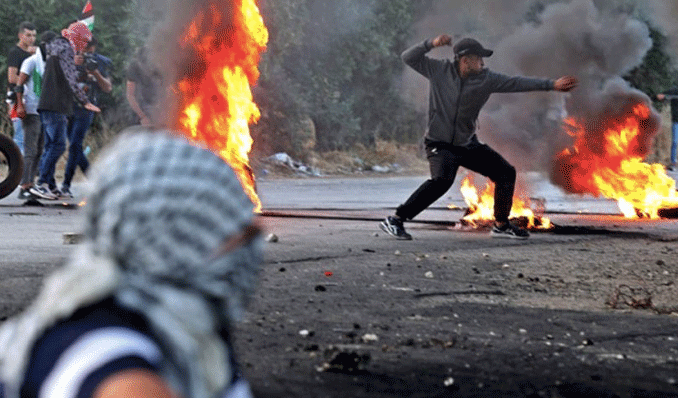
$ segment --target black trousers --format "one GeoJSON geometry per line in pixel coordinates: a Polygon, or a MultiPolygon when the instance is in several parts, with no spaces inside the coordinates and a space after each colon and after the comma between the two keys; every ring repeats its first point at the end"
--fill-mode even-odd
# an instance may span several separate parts
{"type": "Polygon", "coordinates": [[[516,177],[516,170],[501,155],[485,144],[473,143],[467,147],[460,147],[436,143],[426,143],[426,150],[427,158],[430,166],[431,178],[423,183],[409,198],[406,202],[397,208],[396,215],[405,220],[412,219],[446,193],[453,184],[459,165],[487,177],[495,183],[495,205],[494,210],[495,220],[501,222],[508,221],[511,209],[516,177]]]}

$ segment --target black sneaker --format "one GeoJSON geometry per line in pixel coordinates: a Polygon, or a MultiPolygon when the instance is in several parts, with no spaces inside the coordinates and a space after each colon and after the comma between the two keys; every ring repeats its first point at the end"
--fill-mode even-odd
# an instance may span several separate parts
{"type": "Polygon", "coordinates": [[[33,196],[29,191],[28,189],[20,188],[20,190],[18,194],[18,199],[23,200],[29,200],[33,198],[33,196]]]}
{"type": "Polygon", "coordinates": [[[402,221],[397,218],[392,216],[388,216],[385,220],[380,223],[380,228],[385,232],[401,240],[412,240],[412,236],[406,232],[402,221]]]}
{"type": "Polygon", "coordinates": [[[42,199],[53,200],[57,200],[57,197],[51,193],[51,192],[46,185],[47,184],[42,184],[44,185],[32,186],[29,188],[29,192],[35,196],[42,199]]]}
{"type": "Polygon", "coordinates": [[[50,193],[56,197],[58,199],[62,199],[63,197],[62,193],[58,188],[57,186],[48,186],[47,188],[49,189],[50,193]]]}
{"type": "Polygon", "coordinates": [[[64,186],[61,186],[63,187],[60,190],[60,197],[65,198],[73,198],[74,196],[73,194],[68,187],[64,186]]]}
{"type": "Polygon", "coordinates": [[[491,234],[494,237],[502,238],[523,239],[527,239],[530,235],[528,231],[512,224],[508,222],[503,226],[499,228],[496,224],[492,227],[491,234]]]}

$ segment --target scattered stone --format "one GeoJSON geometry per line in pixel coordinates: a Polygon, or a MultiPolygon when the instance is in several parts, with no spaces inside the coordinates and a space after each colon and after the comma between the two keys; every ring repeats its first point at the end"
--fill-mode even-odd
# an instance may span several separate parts
{"type": "Polygon", "coordinates": [[[275,243],[279,242],[279,237],[275,234],[271,233],[266,237],[265,241],[271,243],[275,243]]]}
{"type": "Polygon", "coordinates": [[[582,345],[587,346],[591,346],[593,345],[593,341],[589,339],[585,339],[582,341],[582,345]]]}
{"type": "Polygon", "coordinates": [[[454,379],[453,377],[449,377],[444,380],[443,385],[446,387],[452,386],[454,383],[454,379]]]}
{"type": "Polygon", "coordinates": [[[68,245],[76,244],[80,243],[83,237],[83,235],[79,233],[71,233],[65,232],[67,233],[63,233],[63,244],[68,245]]]}
{"type": "Polygon", "coordinates": [[[425,273],[424,276],[429,279],[433,279],[434,277],[434,276],[433,272],[429,271],[425,273]]]}
{"type": "Polygon", "coordinates": [[[299,331],[299,335],[303,337],[308,337],[310,333],[308,330],[304,329],[299,331]]]}
{"type": "Polygon", "coordinates": [[[655,263],[660,266],[666,265],[665,264],[665,262],[663,260],[659,260],[655,263]]]}
{"type": "Polygon", "coordinates": [[[379,340],[378,336],[375,334],[364,334],[361,338],[361,339],[364,343],[368,343],[375,342],[379,340]]]}
{"type": "Polygon", "coordinates": [[[316,285],[314,289],[317,292],[324,292],[328,289],[325,286],[321,285],[316,285]]]}
{"type": "Polygon", "coordinates": [[[401,255],[401,254],[400,250],[397,250],[393,253],[397,256],[401,255]]]}

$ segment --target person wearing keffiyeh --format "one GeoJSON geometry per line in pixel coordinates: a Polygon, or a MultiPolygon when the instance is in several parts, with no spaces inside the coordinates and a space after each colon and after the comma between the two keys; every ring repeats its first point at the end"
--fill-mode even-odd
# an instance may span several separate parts
{"type": "Polygon", "coordinates": [[[6,321],[0,329],[0,397],[99,397],[110,396],[212,398],[252,398],[249,386],[239,373],[231,341],[232,325],[242,317],[246,302],[253,291],[262,254],[262,242],[253,212],[253,205],[244,192],[233,170],[216,154],[168,131],[125,133],[94,165],[90,180],[92,186],[83,215],[83,240],[64,267],[47,278],[35,302],[16,318],[6,321]]]}
{"type": "Polygon", "coordinates": [[[73,100],[82,103],[85,109],[100,113],[100,109],[89,101],[86,94],[78,84],[78,74],[75,63],[75,54],[84,50],[92,35],[87,26],[80,22],[75,22],[61,32],[61,36],[51,40],[46,47],[46,58],[45,71],[43,76],[42,91],[38,107],[45,134],[44,151],[41,158],[38,183],[35,189],[39,191],[40,196],[57,198],[60,193],[57,188],[54,178],[56,163],[65,150],[66,142],[67,117],[73,113],[73,100]]]}

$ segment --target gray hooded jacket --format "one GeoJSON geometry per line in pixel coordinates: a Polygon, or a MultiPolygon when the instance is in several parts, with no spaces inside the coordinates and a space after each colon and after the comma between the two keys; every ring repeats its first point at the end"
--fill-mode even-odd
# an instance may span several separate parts
{"type": "Polygon", "coordinates": [[[480,74],[462,79],[459,74],[456,61],[431,59],[425,55],[433,48],[432,40],[427,40],[404,51],[401,57],[405,63],[430,81],[429,116],[428,126],[425,138],[430,141],[451,144],[455,146],[466,146],[473,142],[477,142],[476,131],[476,124],[480,110],[488,100],[492,93],[501,92],[546,91],[553,89],[554,84],[553,80],[521,77],[511,77],[484,69],[480,74]]]}

